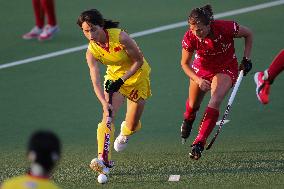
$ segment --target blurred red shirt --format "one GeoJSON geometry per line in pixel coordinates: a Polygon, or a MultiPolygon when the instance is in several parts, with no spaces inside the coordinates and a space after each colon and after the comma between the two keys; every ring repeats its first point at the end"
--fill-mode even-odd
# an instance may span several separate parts
{"type": "Polygon", "coordinates": [[[234,42],[235,37],[238,33],[239,29],[239,25],[233,21],[215,20],[210,23],[211,31],[213,34],[212,36],[208,36],[204,39],[199,39],[189,30],[186,32],[182,41],[182,47],[186,50],[190,52],[196,51],[194,62],[193,61],[194,65],[199,67],[202,69],[216,69],[221,68],[228,67],[231,62],[237,62],[235,53],[234,42]]]}

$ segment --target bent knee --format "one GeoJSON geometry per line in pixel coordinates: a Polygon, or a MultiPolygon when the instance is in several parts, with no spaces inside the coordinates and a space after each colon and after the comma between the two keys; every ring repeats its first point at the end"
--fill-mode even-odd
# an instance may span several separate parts
{"type": "Polygon", "coordinates": [[[213,107],[218,108],[221,104],[223,100],[223,97],[214,96],[213,98],[212,96],[209,102],[210,107],[213,107]]]}

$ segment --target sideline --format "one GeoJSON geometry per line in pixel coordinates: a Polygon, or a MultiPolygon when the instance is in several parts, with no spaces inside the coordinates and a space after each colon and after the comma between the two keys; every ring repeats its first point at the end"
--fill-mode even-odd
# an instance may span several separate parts
{"type": "MultiPolygon", "coordinates": [[[[70,53],[75,52],[86,49],[88,45],[84,45],[80,46],[57,51],[50,53],[38,56],[25,59],[8,63],[3,63],[5,64],[0,65],[0,70],[3,69],[33,62],[58,56],[70,53]]],[[[229,11],[223,13],[215,14],[214,18],[218,19],[219,18],[226,17],[236,15],[250,12],[267,8],[284,4],[284,0],[277,0],[279,1],[275,1],[256,5],[248,7],[238,9],[229,11]]],[[[182,21],[184,22],[180,22],[163,26],[162,26],[147,30],[130,34],[130,37],[135,38],[159,32],[177,28],[186,26],[187,25],[187,21],[182,21]]]]}

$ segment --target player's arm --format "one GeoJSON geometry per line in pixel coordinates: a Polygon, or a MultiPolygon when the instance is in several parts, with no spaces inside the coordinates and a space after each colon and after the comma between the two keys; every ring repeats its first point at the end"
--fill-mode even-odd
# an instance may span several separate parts
{"type": "Polygon", "coordinates": [[[253,35],[252,31],[248,28],[244,26],[240,25],[239,28],[239,30],[236,36],[234,37],[239,38],[243,38],[245,39],[244,56],[242,57],[247,57],[245,58],[250,59],[251,52],[253,40],[253,35]]]}
{"type": "Polygon", "coordinates": [[[128,71],[120,78],[124,81],[125,81],[137,72],[138,69],[142,66],[143,62],[143,56],[134,40],[131,38],[130,37],[126,32],[122,31],[120,34],[120,42],[123,46],[126,52],[132,61],[132,65],[128,71]]]}
{"type": "Polygon", "coordinates": [[[103,90],[101,86],[100,75],[98,62],[97,61],[89,50],[87,50],[86,54],[86,58],[90,73],[91,80],[93,85],[94,91],[97,97],[103,106],[103,107],[107,107],[108,105],[108,104],[105,98],[103,90]]]}
{"type": "Polygon", "coordinates": [[[190,52],[186,50],[183,47],[182,51],[181,64],[183,70],[188,77],[196,83],[197,83],[202,90],[205,91],[209,90],[211,87],[211,83],[208,81],[197,76],[195,72],[194,71],[191,66],[192,62],[193,52],[190,52]]]}

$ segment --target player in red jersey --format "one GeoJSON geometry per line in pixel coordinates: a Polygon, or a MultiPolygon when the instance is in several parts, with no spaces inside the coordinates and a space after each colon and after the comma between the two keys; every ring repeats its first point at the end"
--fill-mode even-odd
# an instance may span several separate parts
{"type": "Polygon", "coordinates": [[[51,39],[59,30],[56,19],[55,9],[54,0],[32,0],[33,8],[34,9],[35,21],[36,25],[31,29],[31,31],[23,35],[22,38],[28,40],[36,38],[41,41],[51,39]],[[45,19],[45,15],[47,18],[47,23],[48,24],[44,25],[45,19]]]}
{"type": "Polygon", "coordinates": [[[205,95],[208,91],[212,94],[199,127],[199,131],[197,136],[193,142],[190,157],[197,160],[201,157],[202,152],[207,139],[215,126],[219,115],[219,108],[222,101],[237,79],[238,71],[238,64],[234,47],[234,38],[244,38],[245,43],[243,55],[243,59],[239,67],[240,70],[243,70],[245,75],[250,71],[252,66],[250,58],[253,36],[252,32],[246,27],[240,25],[233,21],[214,20],[211,5],[207,5],[203,7],[193,9],[188,17],[189,29],[185,34],[182,43],[182,47],[181,65],[186,75],[190,78],[189,91],[189,96],[186,102],[186,110],[184,114],[184,120],[181,127],[181,136],[184,140],[189,137],[196,114],[205,95]],[[193,56],[195,51],[195,57],[193,61],[191,60],[193,56]]]}
{"type": "Polygon", "coordinates": [[[257,72],[254,77],[254,78],[256,85],[256,94],[259,101],[263,104],[267,104],[269,101],[270,86],[273,82],[276,77],[284,70],[284,49],[282,49],[279,53],[274,59],[267,70],[261,72],[257,72]]]}

